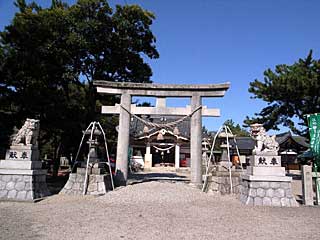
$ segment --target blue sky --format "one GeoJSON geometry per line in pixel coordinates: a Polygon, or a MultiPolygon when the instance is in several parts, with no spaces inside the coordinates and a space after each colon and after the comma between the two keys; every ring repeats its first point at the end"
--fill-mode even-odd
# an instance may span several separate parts
{"type": "MultiPolygon", "coordinates": [[[[320,57],[319,49],[320,37],[319,24],[320,0],[270,0],[266,1],[248,0],[200,0],[196,1],[186,0],[177,0],[173,1],[165,0],[126,0],[118,1],[109,1],[112,6],[116,4],[138,4],[154,13],[156,17],[152,29],[157,39],[157,48],[160,54],[160,59],[148,61],[153,69],[153,75],[152,80],[157,83],[200,84],[231,82],[231,88],[222,99],[204,99],[202,103],[210,107],[217,107],[221,109],[221,118],[203,118],[203,124],[210,130],[217,129],[226,120],[231,118],[237,123],[241,124],[247,115],[252,116],[255,112],[259,112],[266,104],[259,100],[251,99],[248,90],[249,82],[257,78],[263,80],[263,71],[269,68],[273,69],[278,64],[291,64],[300,58],[306,57],[309,50],[313,49],[315,59],[320,57]]],[[[13,16],[15,9],[11,0],[0,0],[0,30],[9,23],[13,16]]],[[[178,101],[174,99],[169,101],[169,106],[183,106],[189,102],[185,99],[178,101]]],[[[50,4],[51,0],[38,0],[37,2],[45,6],[50,4]]],[[[70,0],[69,4],[76,1],[70,0]]]]}

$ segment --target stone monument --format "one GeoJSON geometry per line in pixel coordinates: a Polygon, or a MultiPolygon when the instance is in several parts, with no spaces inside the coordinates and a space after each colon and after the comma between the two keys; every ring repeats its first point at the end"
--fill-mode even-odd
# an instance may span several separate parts
{"type": "Polygon", "coordinates": [[[19,131],[11,136],[11,147],[7,150],[5,160],[0,160],[0,199],[30,201],[44,197],[50,194],[47,188],[46,181],[46,170],[41,169],[42,164],[39,158],[39,152],[37,139],[39,135],[39,129],[40,125],[39,120],[31,119],[26,119],[25,123],[19,131]]]}
{"type": "Polygon", "coordinates": [[[241,176],[241,182],[240,201],[247,205],[262,206],[294,207],[298,206],[293,194],[291,184],[293,178],[285,176],[285,168],[281,166],[281,156],[278,156],[279,145],[276,141],[274,136],[271,137],[267,135],[265,130],[262,124],[251,124],[251,136],[255,139],[256,143],[253,154],[250,158],[250,166],[247,167],[247,172],[241,176]]]}

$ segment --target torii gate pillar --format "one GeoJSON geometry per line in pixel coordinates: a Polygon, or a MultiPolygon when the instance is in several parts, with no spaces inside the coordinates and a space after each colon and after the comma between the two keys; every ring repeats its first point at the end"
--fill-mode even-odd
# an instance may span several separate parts
{"type": "Polygon", "coordinates": [[[209,109],[204,106],[200,109],[202,97],[223,97],[230,85],[229,83],[200,85],[198,84],[191,85],[177,84],[156,84],[134,83],[99,81],[94,81],[98,93],[117,95],[121,95],[121,108],[119,105],[113,106],[102,106],[102,113],[109,114],[120,114],[117,150],[116,167],[116,183],[119,185],[126,185],[128,174],[128,154],[129,140],[130,118],[130,113],[138,115],[144,114],[149,115],[165,115],[184,116],[192,113],[190,130],[191,136],[191,142],[190,146],[191,156],[191,183],[196,186],[200,186],[202,182],[202,144],[202,116],[219,117],[220,113],[219,109],[209,109]],[[158,107],[137,107],[134,105],[131,106],[131,96],[147,96],[164,98],[165,97],[191,97],[191,107],[181,108],[169,108],[164,106],[158,107]]]}
{"type": "Polygon", "coordinates": [[[128,155],[129,141],[130,119],[131,118],[129,113],[130,112],[131,104],[131,95],[124,92],[121,96],[121,101],[120,103],[125,109],[121,108],[120,109],[119,123],[118,140],[117,148],[116,163],[116,184],[121,186],[126,184],[127,179],[128,175],[128,163],[129,153],[128,155]],[[129,112],[125,110],[126,108],[129,112]]]}
{"type": "MultiPolygon", "coordinates": [[[[202,122],[201,109],[197,111],[191,116],[190,142],[191,162],[191,183],[195,185],[196,186],[200,186],[202,183],[202,168],[201,164],[202,158],[202,122]]],[[[191,106],[193,112],[197,107],[201,106],[201,97],[198,95],[193,95],[191,98],[191,106]]]]}

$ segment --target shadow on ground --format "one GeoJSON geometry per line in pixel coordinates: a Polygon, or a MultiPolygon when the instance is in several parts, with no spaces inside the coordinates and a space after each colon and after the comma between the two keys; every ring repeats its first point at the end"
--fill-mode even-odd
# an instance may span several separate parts
{"type": "Polygon", "coordinates": [[[190,180],[187,176],[175,173],[151,173],[141,172],[137,172],[135,173],[130,173],[128,179],[128,184],[132,185],[135,184],[145,182],[157,181],[176,182],[190,182],[190,180]]]}
{"type": "Polygon", "coordinates": [[[47,182],[47,186],[49,190],[52,195],[57,194],[60,192],[68,180],[69,176],[69,174],[65,174],[67,175],[63,175],[54,177],[51,175],[47,175],[47,179],[46,177],[47,182]]]}
{"type": "MultiPolygon", "coordinates": [[[[163,173],[153,172],[133,172],[135,173],[130,173],[128,179],[128,185],[131,185],[139,183],[155,181],[176,182],[182,182],[189,183],[190,181],[189,176],[185,174],[177,173],[171,173],[167,172],[163,173]]],[[[58,194],[62,189],[68,180],[69,176],[69,174],[65,174],[63,175],[59,175],[55,177],[51,175],[47,175],[47,185],[49,190],[52,196],[53,195],[58,194]]]]}

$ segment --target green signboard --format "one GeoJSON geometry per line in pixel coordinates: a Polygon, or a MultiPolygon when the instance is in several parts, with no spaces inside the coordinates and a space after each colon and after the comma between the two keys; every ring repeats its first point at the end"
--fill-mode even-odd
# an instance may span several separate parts
{"type": "Polygon", "coordinates": [[[315,157],[314,166],[314,170],[316,173],[316,197],[318,202],[319,202],[320,196],[320,183],[318,173],[318,171],[320,163],[320,114],[318,113],[316,114],[308,115],[308,121],[310,137],[310,147],[312,152],[315,157]]]}
{"type": "Polygon", "coordinates": [[[315,157],[316,162],[319,164],[320,158],[320,114],[311,114],[313,115],[308,115],[308,119],[310,138],[310,147],[312,152],[315,157]]]}

